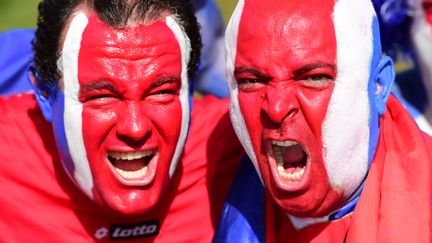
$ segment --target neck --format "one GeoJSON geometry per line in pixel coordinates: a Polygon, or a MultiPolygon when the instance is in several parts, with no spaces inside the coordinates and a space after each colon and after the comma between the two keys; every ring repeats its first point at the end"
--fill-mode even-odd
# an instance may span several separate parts
{"type": "Polygon", "coordinates": [[[298,217],[288,214],[287,215],[296,230],[300,230],[308,226],[315,224],[333,221],[333,220],[337,220],[351,214],[354,210],[356,206],[363,188],[365,181],[364,179],[362,183],[359,187],[347,201],[347,202],[338,209],[323,217],[305,218],[298,217]]]}

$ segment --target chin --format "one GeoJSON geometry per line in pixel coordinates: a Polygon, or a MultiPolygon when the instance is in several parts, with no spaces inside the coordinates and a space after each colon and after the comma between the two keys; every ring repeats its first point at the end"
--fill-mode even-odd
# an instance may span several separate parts
{"type": "Polygon", "coordinates": [[[116,188],[120,190],[114,191],[103,191],[97,194],[98,196],[94,199],[95,204],[99,206],[109,212],[113,214],[121,215],[126,216],[134,216],[141,215],[147,213],[157,206],[160,202],[162,195],[162,188],[151,188],[147,189],[141,188],[116,188]]]}
{"type": "Polygon", "coordinates": [[[318,193],[315,191],[306,191],[302,193],[286,195],[282,195],[274,192],[274,189],[271,190],[271,194],[274,200],[285,212],[289,214],[297,217],[306,218],[323,217],[328,215],[335,211],[343,205],[342,195],[330,188],[328,191],[323,191],[318,193]]]}

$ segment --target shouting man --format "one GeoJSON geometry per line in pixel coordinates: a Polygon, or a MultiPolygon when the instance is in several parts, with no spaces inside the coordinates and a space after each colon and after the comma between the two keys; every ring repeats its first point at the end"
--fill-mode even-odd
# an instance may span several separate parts
{"type": "Polygon", "coordinates": [[[394,78],[393,62],[390,58],[382,56],[377,18],[370,0],[304,1],[281,1],[240,0],[231,19],[226,34],[227,72],[231,98],[231,117],[235,130],[265,187],[265,194],[250,191],[254,178],[250,176],[240,175],[227,202],[215,242],[234,242],[238,239],[267,242],[430,242],[430,185],[431,139],[419,130],[414,121],[390,93],[394,78]]]}

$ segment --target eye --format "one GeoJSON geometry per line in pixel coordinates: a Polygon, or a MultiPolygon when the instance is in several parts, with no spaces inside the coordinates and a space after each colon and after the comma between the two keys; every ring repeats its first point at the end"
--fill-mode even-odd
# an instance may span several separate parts
{"type": "Polygon", "coordinates": [[[175,99],[174,98],[179,96],[180,90],[180,80],[175,78],[165,78],[156,82],[152,85],[152,89],[149,95],[148,94],[148,99],[155,102],[162,102],[160,103],[169,102],[175,99]]]}
{"type": "Polygon", "coordinates": [[[238,86],[239,90],[246,92],[251,92],[259,90],[262,88],[264,88],[268,81],[267,79],[253,77],[253,78],[240,77],[236,79],[237,81],[238,86]]]}
{"type": "Polygon", "coordinates": [[[308,75],[297,80],[300,84],[306,87],[317,88],[323,88],[328,87],[333,81],[334,83],[334,79],[331,75],[325,74],[311,74],[313,75],[308,75]]]}

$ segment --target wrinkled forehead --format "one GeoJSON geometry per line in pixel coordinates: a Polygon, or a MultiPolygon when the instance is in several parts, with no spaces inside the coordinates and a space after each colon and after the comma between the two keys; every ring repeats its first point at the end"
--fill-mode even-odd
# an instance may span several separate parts
{"type": "MultiPolygon", "coordinates": [[[[305,1],[297,0],[293,1],[275,0],[266,1],[254,0],[246,0],[243,9],[239,26],[239,38],[246,39],[261,32],[263,36],[272,37],[270,36],[288,37],[292,40],[297,37],[294,33],[302,36],[302,33],[317,31],[321,33],[325,33],[325,31],[318,31],[321,29],[333,29],[333,23],[332,16],[334,5],[333,1],[325,1],[317,0],[305,1]]],[[[334,34],[333,30],[330,34],[334,34]]]]}
{"type": "MultiPolygon", "coordinates": [[[[272,55],[278,51],[285,52],[284,56],[289,54],[286,50],[293,50],[298,54],[302,48],[310,51],[316,50],[317,54],[332,51],[336,52],[338,71],[341,64],[339,59],[343,56],[358,57],[371,64],[372,69],[381,56],[381,49],[377,19],[370,0],[296,0],[292,1],[276,0],[261,1],[257,0],[240,0],[227,28],[227,33],[228,61],[236,57],[236,53],[242,56],[247,52],[246,48],[250,48],[252,42],[258,47],[254,50],[273,48],[272,55]],[[284,48],[276,49],[283,44],[284,48]],[[365,49],[370,55],[365,55],[365,49]]],[[[353,64],[356,62],[347,62],[346,65],[353,64]]]]}
{"type": "Polygon", "coordinates": [[[80,51],[90,51],[96,54],[102,54],[109,58],[117,58],[135,60],[145,57],[161,55],[160,50],[163,49],[166,53],[180,54],[179,45],[174,35],[164,21],[160,20],[148,25],[138,25],[121,28],[113,28],[104,23],[95,15],[90,15],[88,18],[88,23],[82,34],[82,38],[80,51]]]}
{"type": "Polygon", "coordinates": [[[333,57],[331,61],[335,61],[336,43],[336,38],[332,16],[334,5],[332,1],[321,1],[317,0],[307,1],[264,1],[253,0],[246,1],[242,12],[239,24],[237,46],[238,58],[250,59],[254,56],[261,57],[263,63],[259,64],[259,59],[254,58],[254,63],[261,67],[265,65],[269,59],[284,60],[287,65],[290,59],[297,62],[302,60],[306,61],[313,56],[316,60],[325,59],[328,61],[328,57],[333,57]],[[319,58],[320,54],[323,58],[319,58]]]}

